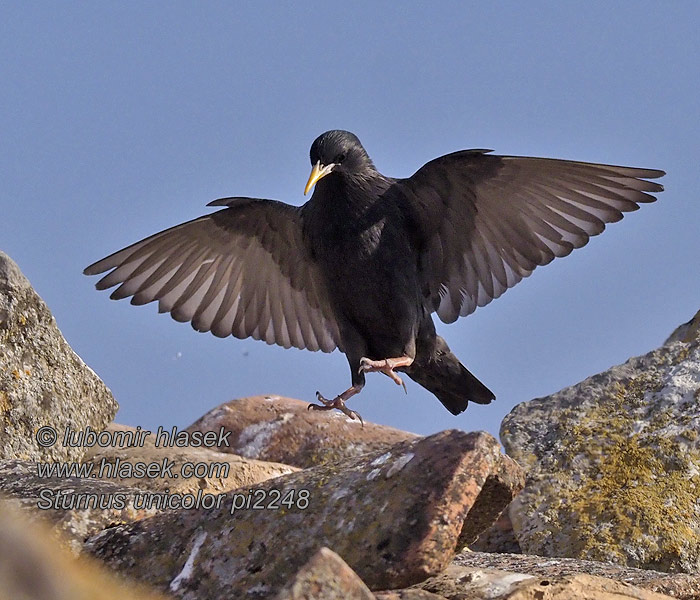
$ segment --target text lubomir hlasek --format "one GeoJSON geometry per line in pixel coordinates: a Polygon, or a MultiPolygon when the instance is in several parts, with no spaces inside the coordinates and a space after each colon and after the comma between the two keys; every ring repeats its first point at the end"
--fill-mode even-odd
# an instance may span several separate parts
{"type": "MultiPolygon", "coordinates": [[[[65,430],[62,443],[64,447],[118,447],[122,448],[131,447],[142,447],[150,436],[154,435],[150,430],[143,429],[139,426],[134,430],[102,431],[98,432],[88,426],[83,430],[75,430],[68,426],[65,430]]],[[[204,447],[211,448],[215,447],[228,446],[231,432],[222,427],[217,431],[179,431],[176,426],[166,430],[160,425],[155,433],[154,445],[158,447],[204,447]]]]}

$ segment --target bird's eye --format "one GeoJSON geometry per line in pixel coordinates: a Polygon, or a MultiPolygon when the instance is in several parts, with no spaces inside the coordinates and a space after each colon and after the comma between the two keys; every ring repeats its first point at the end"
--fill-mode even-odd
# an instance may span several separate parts
{"type": "Polygon", "coordinates": [[[335,164],[339,164],[343,162],[345,160],[346,156],[344,153],[340,153],[335,157],[333,161],[335,164]]]}

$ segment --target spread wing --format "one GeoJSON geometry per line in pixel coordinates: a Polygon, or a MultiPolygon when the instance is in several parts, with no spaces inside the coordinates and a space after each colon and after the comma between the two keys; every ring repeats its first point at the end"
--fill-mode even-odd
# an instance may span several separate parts
{"type": "Polygon", "coordinates": [[[402,197],[407,200],[423,238],[421,261],[424,289],[439,317],[445,322],[452,322],[489,303],[532,273],[534,269],[585,245],[591,237],[600,234],[608,223],[621,220],[624,212],[637,210],[640,203],[656,201],[648,192],[662,192],[662,185],[644,180],[663,176],[664,171],[549,159],[487,155],[484,149],[458,152],[438,158],[426,164],[411,177],[397,182],[402,197]]]}
{"type": "Polygon", "coordinates": [[[158,300],[159,312],[169,312],[176,321],[190,321],[194,329],[221,337],[232,335],[239,338],[250,337],[283,346],[330,352],[339,345],[339,333],[318,267],[311,259],[302,237],[301,214],[298,208],[277,201],[246,198],[227,198],[210,203],[229,207],[215,213],[187,222],[151,236],[86,267],[85,274],[90,275],[112,270],[96,284],[98,290],[120,285],[111,295],[112,300],[132,296],[131,304],[139,305],[158,300]]]}

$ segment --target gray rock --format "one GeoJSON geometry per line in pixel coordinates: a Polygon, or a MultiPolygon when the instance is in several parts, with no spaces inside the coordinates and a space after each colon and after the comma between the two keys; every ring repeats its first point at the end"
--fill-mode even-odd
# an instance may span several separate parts
{"type": "Polygon", "coordinates": [[[77,429],[92,428],[100,432],[113,418],[119,408],[110,391],[91,369],[72,351],[60,332],[50,311],[12,260],[0,251],[0,459],[7,458],[66,461],[78,460],[84,452],[84,448],[64,447],[60,442],[67,426],[77,429]],[[59,441],[49,447],[40,446],[35,437],[41,426],[51,426],[56,432],[59,441]]]}
{"type": "MultiPolygon", "coordinates": [[[[645,587],[633,585],[612,572],[616,577],[602,577],[588,573],[585,561],[568,560],[575,564],[569,569],[557,568],[556,560],[549,560],[538,557],[524,557],[519,566],[525,567],[524,571],[499,569],[488,566],[481,566],[480,563],[501,565],[506,568],[513,567],[507,555],[491,555],[472,553],[459,555],[447,569],[410,589],[438,594],[434,597],[449,600],[601,600],[668,600],[672,597],[645,587]]],[[[410,596],[404,594],[410,590],[402,590],[400,594],[377,592],[377,600],[410,600],[410,596]]],[[[607,566],[608,572],[614,571],[609,566],[597,564],[599,571],[607,566]]]]}
{"type": "Polygon", "coordinates": [[[479,535],[476,541],[468,545],[469,549],[477,552],[504,553],[517,554],[521,553],[521,549],[515,535],[510,517],[508,508],[506,508],[496,522],[490,527],[479,535]]]}
{"type": "Polygon", "coordinates": [[[278,396],[254,396],[232,400],[213,409],[187,428],[188,431],[213,431],[223,427],[230,432],[229,445],[218,450],[261,460],[284,463],[302,468],[336,462],[342,459],[389,447],[399,442],[419,438],[415,434],[368,422],[363,425],[357,420],[352,420],[337,411],[308,411],[309,402],[278,396]]]}
{"type": "Polygon", "coordinates": [[[501,460],[498,465],[488,476],[475,503],[470,510],[458,541],[458,549],[471,546],[480,538],[483,533],[493,527],[499,520],[508,504],[504,504],[504,499],[511,498],[524,486],[524,474],[521,467],[513,461],[507,460],[501,460]]]}
{"type": "MultiPolygon", "coordinates": [[[[381,591],[376,593],[375,596],[378,600],[446,600],[448,599],[444,596],[432,593],[422,589],[406,588],[401,590],[381,591]]],[[[458,596],[453,600],[465,600],[462,596],[458,596]]]]}
{"type": "Polygon", "coordinates": [[[671,600],[670,596],[664,595],[607,579],[586,575],[572,575],[551,580],[547,579],[528,579],[516,584],[512,591],[497,597],[487,596],[490,600],[539,600],[545,598],[551,600],[671,600]]]}
{"type": "Polygon", "coordinates": [[[39,476],[36,463],[17,460],[0,461],[0,506],[23,510],[27,520],[41,521],[49,525],[60,542],[65,544],[76,555],[82,552],[83,544],[87,538],[101,532],[105,527],[132,522],[158,513],[153,507],[139,508],[134,507],[134,499],[138,494],[143,495],[146,491],[113,482],[77,477],[39,476]]]}
{"type": "Polygon", "coordinates": [[[700,309],[692,319],[676,328],[669,338],[665,341],[664,346],[672,342],[679,341],[686,343],[692,342],[700,333],[700,309]]]}
{"type": "Polygon", "coordinates": [[[509,509],[516,535],[524,553],[558,557],[563,556],[603,561],[664,571],[700,572],[700,337],[691,323],[671,339],[680,339],[545,398],[536,399],[517,406],[502,423],[501,438],[508,454],[528,471],[528,484],[509,509]]]}
{"type": "MultiPolygon", "coordinates": [[[[405,587],[440,572],[451,560],[460,534],[467,519],[484,524],[484,516],[474,509],[485,482],[495,474],[504,483],[504,473],[514,470],[511,460],[501,454],[498,442],[488,434],[447,431],[425,438],[402,442],[388,449],[289,474],[230,495],[222,508],[160,515],[129,525],[109,528],[86,543],[88,550],[125,575],[169,591],[181,598],[214,600],[234,597],[261,598],[273,596],[323,545],[338,553],[372,590],[405,587]],[[262,499],[260,511],[244,507],[247,499],[262,499]],[[286,497],[292,500],[286,506],[279,500],[286,497]]],[[[522,484],[522,473],[508,492],[496,497],[491,489],[489,513],[502,511],[522,484]]]]}
{"type": "Polygon", "coordinates": [[[520,582],[534,577],[531,575],[487,568],[467,567],[451,564],[441,573],[413,587],[431,592],[448,599],[458,598],[462,600],[482,598],[487,599],[499,598],[508,594],[514,590],[520,582]]]}
{"type": "Polygon", "coordinates": [[[451,566],[441,574],[420,584],[419,587],[434,590],[439,589],[449,598],[460,598],[457,594],[463,587],[464,580],[472,581],[474,571],[483,571],[493,573],[502,572],[525,575],[546,579],[550,581],[576,575],[590,575],[611,580],[684,600],[700,600],[700,577],[686,574],[670,574],[656,571],[617,566],[613,564],[569,558],[550,558],[517,554],[466,552],[456,556],[451,566]]]}
{"type": "MultiPolygon", "coordinates": [[[[252,486],[262,481],[298,470],[292,466],[253,460],[196,447],[166,448],[144,442],[143,446],[119,448],[91,448],[84,462],[75,464],[75,468],[83,471],[82,477],[78,473],[48,476],[43,470],[53,468],[53,464],[14,460],[0,461],[0,496],[0,503],[24,509],[29,519],[46,521],[75,554],[80,553],[86,539],[100,532],[106,527],[132,522],[172,509],[173,502],[179,503],[174,509],[179,509],[184,502],[196,502],[197,498],[214,497],[220,492],[244,486],[252,486]],[[164,465],[172,465],[172,476],[142,477],[119,477],[115,470],[119,469],[124,474],[141,465],[164,465]],[[190,467],[197,465],[212,469],[210,474],[199,477],[184,477],[188,472],[180,471],[186,462],[190,467]]],[[[110,432],[131,430],[130,428],[113,424],[106,429],[110,432]]]]}
{"type": "Polygon", "coordinates": [[[375,597],[353,570],[335,553],[327,548],[321,548],[292,578],[276,596],[274,600],[375,600],[375,597]]]}

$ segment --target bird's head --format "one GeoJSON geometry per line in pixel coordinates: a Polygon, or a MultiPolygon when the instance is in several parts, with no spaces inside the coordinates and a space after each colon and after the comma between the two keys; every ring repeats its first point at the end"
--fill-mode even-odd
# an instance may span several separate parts
{"type": "Polygon", "coordinates": [[[348,131],[338,130],[331,130],[320,135],[313,143],[310,150],[310,158],[312,166],[312,171],[306,186],[304,195],[322,178],[332,173],[345,177],[361,176],[374,171],[374,165],[357,137],[348,131]]]}

